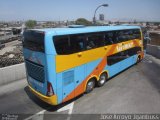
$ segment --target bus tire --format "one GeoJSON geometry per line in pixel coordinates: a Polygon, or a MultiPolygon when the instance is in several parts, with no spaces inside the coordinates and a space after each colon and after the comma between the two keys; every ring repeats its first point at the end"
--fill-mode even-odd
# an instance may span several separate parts
{"type": "Polygon", "coordinates": [[[97,86],[100,87],[104,85],[108,77],[107,76],[107,72],[106,74],[105,72],[101,74],[99,78],[99,81],[97,82],[97,86]]]}
{"type": "Polygon", "coordinates": [[[94,89],[95,85],[95,79],[93,78],[89,80],[86,85],[86,89],[85,93],[89,93],[94,89]]]}
{"type": "Polygon", "coordinates": [[[136,64],[137,64],[141,61],[141,57],[140,54],[137,58],[137,60],[136,64]]]}

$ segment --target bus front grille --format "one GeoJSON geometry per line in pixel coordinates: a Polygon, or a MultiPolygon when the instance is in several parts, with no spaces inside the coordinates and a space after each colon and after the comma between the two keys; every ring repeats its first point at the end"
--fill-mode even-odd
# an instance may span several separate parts
{"type": "Polygon", "coordinates": [[[34,79],[38,81],[43,83],[45,78],[44,75],[44,66],[40,65],[39,65],[28,60],[24,60],[26,61],[26,67],[28,75],[34,79]]]}

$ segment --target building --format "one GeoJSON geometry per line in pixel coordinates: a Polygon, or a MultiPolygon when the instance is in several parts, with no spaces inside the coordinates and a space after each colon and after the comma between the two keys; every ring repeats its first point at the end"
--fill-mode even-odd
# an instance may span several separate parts
{"type": "Polygon", "coordinates": [[[104,21],[104,14],[99,14],[99,19],[100,21],[104,21]]]}

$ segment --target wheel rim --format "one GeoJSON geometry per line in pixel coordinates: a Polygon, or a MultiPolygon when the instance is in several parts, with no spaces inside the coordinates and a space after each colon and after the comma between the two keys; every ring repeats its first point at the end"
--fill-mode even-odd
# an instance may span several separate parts
{"type": "Polygon", "coordinates": [[[106,76],[104,75],[103,74],[100,78],[100,84],[104,84],[106,80],[106,76]]]}
{"type": "Polygon", "coordinates": [[[88,82],[87,86],[87,90],[90,91],[94,88],[94,83],[95,82],[92,81],[88,82]]]}

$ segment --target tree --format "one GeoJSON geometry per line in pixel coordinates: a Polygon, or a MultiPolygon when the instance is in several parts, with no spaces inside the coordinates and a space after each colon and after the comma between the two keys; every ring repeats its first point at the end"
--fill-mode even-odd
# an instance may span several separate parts
{"type": "Polygon", "coordinates": [[[30,29],[34,28],[37,24],[38,23],[34,20],[28,20],[28,22],[27,20],[25,24],[26,26],[26,27],[30,29]]]}
{"type": "Polygon", "coordinates": [[[75,23],[78,25],[83,25],[87,26],[92,25],[92,22],[89,21],[84,18],[78,18],[75,23]]]}

